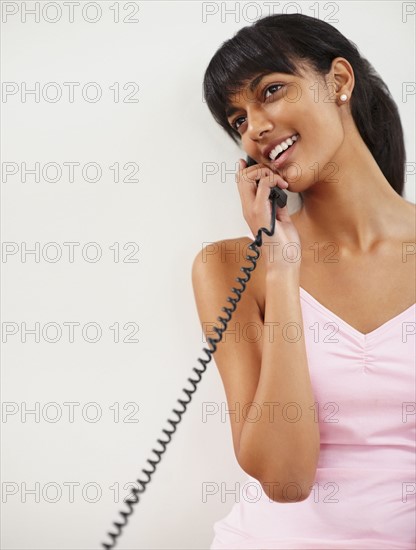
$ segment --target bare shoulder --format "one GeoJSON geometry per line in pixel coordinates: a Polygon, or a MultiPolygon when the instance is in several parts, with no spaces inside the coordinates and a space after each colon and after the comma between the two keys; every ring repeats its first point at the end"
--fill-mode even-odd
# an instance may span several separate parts
{"type": "MultiPolygon", "coordinates": [[[[254,256],[254,252],[249,247],[253,241],[248,237],[239,237],[216,241],[205,246],[196,254],[192,266],[192,279],[194,287],[202,284],[204,288],[204,294],[211,293],[215,290],[222,292],[227,291],[225,297],[229,295],[232,287],[237,285],[236,277],[245,277],[245,273],[241,271],[242,267],[252,268],[253,262],[247,259],[247,255],[254,256]]],[[[262,279],[263,265],[261,252],[256,267],[250,274],[250,280],[247,284],[244,294],[256,296],[256,291],[259,284],[262,279]]]]}
{"type": "MultiPolygon", "coordinates": [[[[404,199],[405,206],[408,208],[409,214],[409,215],[413,215],[416,214],[416,204],[410,201],[408,201],[404,199]]],[[[414,219],[413,220],[414,222],[414,219]]]]}
{"type": "Polygon", "coordinates": [[[408,201],[404,199],[405,203],[414,210],[412,211],[416,211],[416,204],[410,201],[408,201]]]}
{"type": "Polygon", "coordinates": [[[410,210],[409,218],[410,218],[413,229],[414,234],[416,234],[416,204],[411,202],[406,201],[409,205],[409,212],[410,210]]]}
{"type": "Polygon", "coordinates": [[[405,199],[403,199],[403,203],[404,207],[406,207],[409,213],[409,215],[415,214],[416,212],[416,204],[412,202],[405,199]]]}
{"type": "MultiPolygon", "coordinates": [[[[261,328],[262,316],[256,297],[256,269],[251,272],[251,277],[228,323],[228,338],[224,338],[218,343],[215,358],[215,362],[222,380],[229,410],[236,410],[245,406],[253,401],[260,374],[262,343],[261,339],[252,340],[244,337],[246,327],[256,324],[261,328]]],[[[205,336],[218,339],[212,327],[221,328],[217,320],[219,316],[226,318],[226,314],[222,311],[223,307],[232,307],[226,297],[238,298],[231,288],[242,289],[241,284],[236,281],[237,277],[246,277],[240,268],[244,266],[253,267],[245,258],[246,254],[253,255],[247,248],[252,241],[247,237],[227,239],[208,244],[197,253],[192,266],[192,282],[197,310],[205,336]]],[[[254,474],[246,468],[244,458],[240,453],[240,438],[244,423],[234,415],[230,415],[234,450],[236,458],[243,470],[252,475],[254,474]]]]}
{"type": "Polygon", "coordinates": [[[403,240],[415,242],[416,238],[416,204],[409,201],[403,200],[403,204],[402,208],[399,213],[399,217],[400,221],[398,226],[400,232],[398,236],[403,240]]]}
{"type": "Polygon", "coordinates": [[[412,286],[414,287],[413,281],[414,281],[416,266],[416,204],[415,204],[405,200],[407,208],[403,216],[403,231],[401,235],[401,265],[403,270],[405,270],[407,264],[409,278],[412,282],[412,286]]]}

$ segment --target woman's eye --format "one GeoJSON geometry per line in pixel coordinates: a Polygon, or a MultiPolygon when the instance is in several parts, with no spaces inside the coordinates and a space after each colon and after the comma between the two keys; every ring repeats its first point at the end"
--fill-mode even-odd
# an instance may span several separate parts
{"type": "MultiPolygon", "coordinates": [[[[237,120],[236,118],[232,124],[232,127],[236,130],[238,131],[240,124],[237,122],[242,120],[240,119],[244,119],[246,117],[238,117],[237,120]]],[[[242,124],[244,122],[241,122],[241,123],[242,124]]]]}
{"type": "Polygon", "coordinates": [[[276,88],[281,87],[284,85],[282,84],[275,84],[267,87],[265,93],[265,98],[269,97],[271,96],[267,96],[267,92],[270,90],[274,90],[271,93],[271,95],[277,91],[276,88]]]}
{"type": "MultiPolygon", "coordinates": [[[[265,88],[265,99],[272,96],[275,93],[282,87],[283,87],[283,84],[274,84],[265,88]],[[268,91],[271,91],[270,95],[267,95],[268,91]]],[[[237,131],[239,130],[239,126],[244,123],[244,121],[245,117],[237,117],[231,124],[232,127],[237,131]],[[243,122],[238,122],[241,121],[243,122]]]]}

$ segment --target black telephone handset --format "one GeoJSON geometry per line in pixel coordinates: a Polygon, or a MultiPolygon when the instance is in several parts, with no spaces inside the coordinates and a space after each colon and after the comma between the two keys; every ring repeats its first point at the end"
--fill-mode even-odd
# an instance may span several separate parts
{"type": "MultiPolygon", "coordinates": [[[[269,196],[269,200],[273,200],[275,197],[277,200],[277,206],[281,208],[285,207],[287,202],[287,195],[283,190],[276,186],[276,187],[272,188],[269,196]]],[[[251,157],[247,156],[246,163],[247,161],[247,167],[257,164],[257,162],[253,159],[251,157]]]]}

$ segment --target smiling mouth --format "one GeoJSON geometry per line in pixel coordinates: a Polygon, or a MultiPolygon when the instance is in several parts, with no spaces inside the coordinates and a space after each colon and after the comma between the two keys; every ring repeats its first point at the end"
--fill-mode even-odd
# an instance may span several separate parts
{"type": "Polygon", "coordinates": [[[286,149],[278,154],[275,159],[270,161],[270,164],[272,168],[277,169],[275,168],[280,168],[286,161],[293,151],[292,151],[296,146],[299,140],[299,136],[298,139],[291,145],[286,149]]]}
{"type": "Polygon", "coordinates": [[[297,133],[292,136],[288,138],[283,141],[273,149],[270,152],[268,156],[273,161],[283,155],[283,153],[294,145],[300,136],[297,133]]]}
{"type": "Polygon", "coordinates": [[[272,162],[274,162],[280,158],[283,154],[295,144],[295,141],[293,144],[286,149],[280,152],[272,162]]]}

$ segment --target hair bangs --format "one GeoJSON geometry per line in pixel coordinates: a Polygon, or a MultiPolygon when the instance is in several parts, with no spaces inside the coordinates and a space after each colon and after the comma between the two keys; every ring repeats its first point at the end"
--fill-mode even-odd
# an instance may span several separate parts
{"type": "Polygon", "coordinates": [[[208,107],[216,122],[220,124],[237,144],[241,135],[229,125],[226,114],[226,110],[232,95],[237,93],[255,76],[276,72],[299,75],[299,71],[296,62],[297,55],[289,48],[284,36],[279,35],[274,29],[270,28],[263,34],[253,33],[252,28],[247,27],[240,30],[234,37],[223,43],[222,47],[216,52],[206,70],[203,83],[204,97],[208,107]]]}

